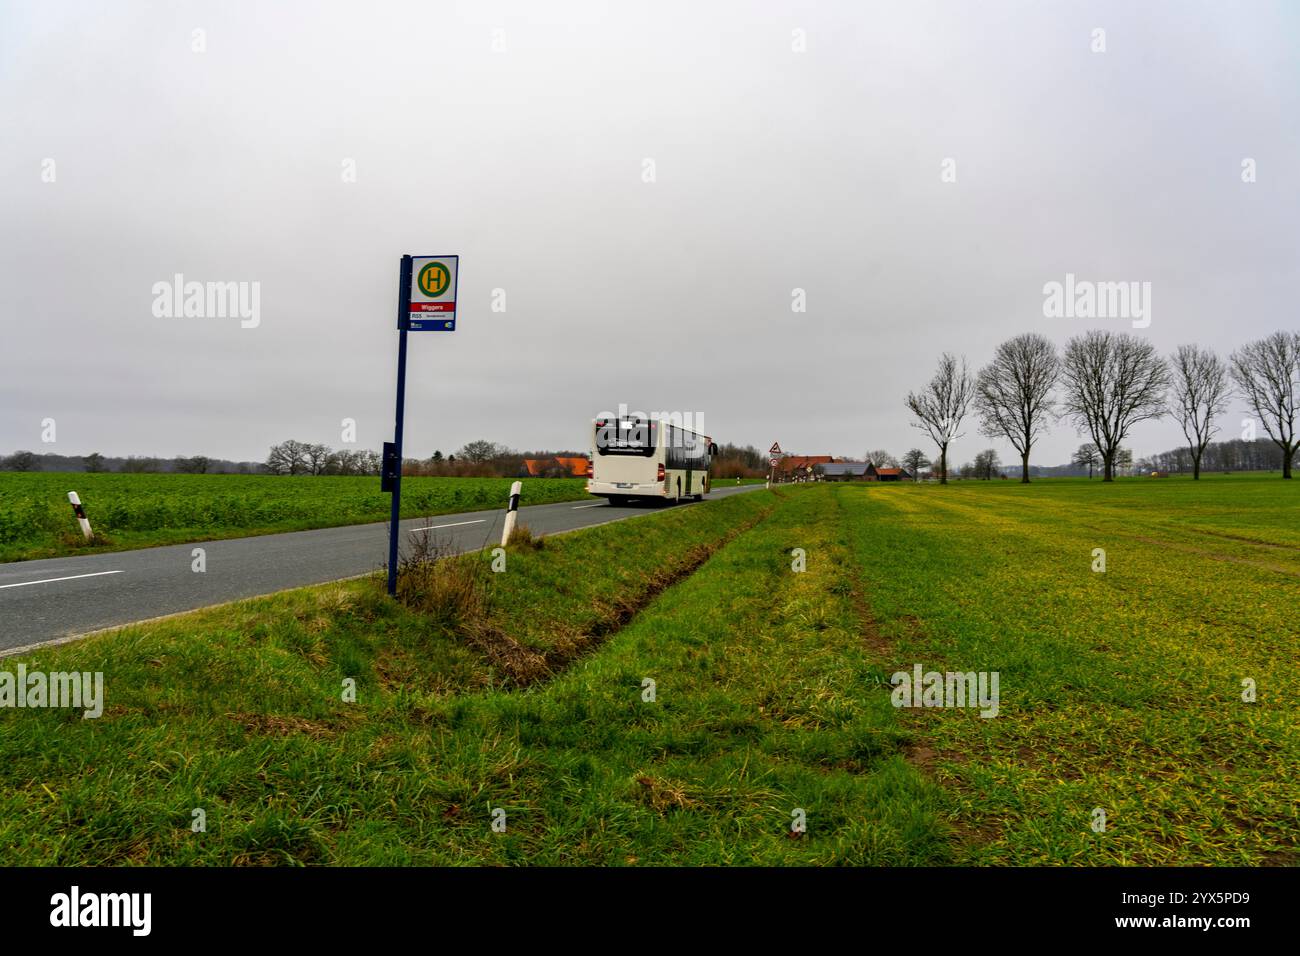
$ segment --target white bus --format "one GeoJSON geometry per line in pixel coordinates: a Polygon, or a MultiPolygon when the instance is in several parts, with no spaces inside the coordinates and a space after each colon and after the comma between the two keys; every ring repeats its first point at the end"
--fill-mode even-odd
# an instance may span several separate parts
{"type": "Polygon", "coordinates": [[[591,465],[587,488],[588,493],[613,501],[619,498],[652,498],[675,501],[689,499],[702,500],[709,491],[709,465],[716,448],[710,438],[666,422],[637,417],[615,417],[593,419],[591,465]]]}

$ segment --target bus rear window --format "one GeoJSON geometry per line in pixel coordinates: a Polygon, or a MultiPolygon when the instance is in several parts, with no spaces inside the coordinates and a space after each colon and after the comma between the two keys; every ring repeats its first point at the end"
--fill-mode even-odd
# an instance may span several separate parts
{"type": "Polygon", "coordinates": [[[642,419],[601,419],[596,421],[594,446],[598,455],[634,455],[649,457],[654,455],[657,445],[657,428],[656,423],[642,419]]]}

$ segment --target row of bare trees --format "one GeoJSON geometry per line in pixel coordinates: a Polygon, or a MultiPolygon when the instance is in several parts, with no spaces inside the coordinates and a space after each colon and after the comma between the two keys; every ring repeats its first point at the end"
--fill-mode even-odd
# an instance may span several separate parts
{"type": "MultiPolygon", "coordinates": [[[[288,440],[272,446],[265,464],[267,472],[278,475],[379,475],[381,468],[381,456],[374,450],[335,450],[323,444],[288,440]]],[[[403,475],[473,477],[514,476],[520,473],[525,453],[519,453],[485,439],[468,443],[455,453],[445,456],[438,450],[427,460],[406,458],[403,463],[403,475]]]]}
{"type": "Polygon", "coordinates": [[[1112,480],[1122,443],[1136,423],[1171,415],[1179,422],[1187,441],[1195,478],[1199,478],[1202,457],[1234,395],[1242,397],[1282,453],[1283,477],[1289,479],[1300,440],[1296,427],[1300,401],[1300,332],[1278,332],[1243,346],[1226,362],[1212,351],[1195,345],[1182,345],[1166,360],[1149,341],[1126,333],[1093,330],[1069,340],[1060,356],[1051,342],[1040,334],[1023,334],[1000,344],[989,364],[973,375],[964,360],[944,352],[935,375],[925,387],[909,394],[905,405],[939,450],[937,472],[946,483],[948,446],[962,434],[961,425],[972,405],[978,414],[983,435],[1007,439],[1021,456],[1022,482],[1029,482],[1029,461],[1033,445],[1056,419],[1064,417],[1092,439],[1107,482],[1112,480]]]}
{"type": "Polygon", "coordinates": [[[379,475],[381,462],[379,454],[372,450],[334,450],[323,444],[288,440],[272,446],[265,464],[266,471],[276,475],[379,475]]]}

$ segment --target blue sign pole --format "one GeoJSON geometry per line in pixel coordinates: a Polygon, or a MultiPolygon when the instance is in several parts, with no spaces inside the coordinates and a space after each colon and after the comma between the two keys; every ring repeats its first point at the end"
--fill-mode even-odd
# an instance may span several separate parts
{"type": "Polygon", "coordinates": [[[395,431],[394,436],[396,471],[392,478],[392,488],[387,587],[389,596],[395,596],[397,579],[399,534],[403,428],[404,418],[406,361],[412,279],[412,256],[404,255],[400,262],[398,315],[399,343],[397,377],[395,431]]]}

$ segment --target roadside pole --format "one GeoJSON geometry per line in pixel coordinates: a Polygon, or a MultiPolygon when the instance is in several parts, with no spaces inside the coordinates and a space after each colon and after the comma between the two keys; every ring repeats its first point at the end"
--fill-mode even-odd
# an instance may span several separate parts
{"type": "Polygon", "coordinates": [[[387,585],[388,594],[395,597],[399,552],[401,482],[407,347],[407,336],[410,331],[456,331],[456,293],[458,282],[458,256],[419,256],[403,255],[400,262],[398,316],[399,339],[394,442],[386,444],[381,480],[382,491],[391,491],[390,532],[387,585]]]}
{"type": "Polygon", "coordinates": [[[511,487],[507,514],[504,524],[501,542],[502,547],[507,545],[516,525],[518,507],[522,489],[522,481],[514,481],[511,487]]]}
{"type": "Polygon", "coordinates": [[[68,499],[73,508],[74,514],[78,521],[86,541],[91,541],[93,538],[93,532],[77,492],[73,491],[68,493],[68,499]]]}
{"type": "MultiPolygon", "coordinates": [[[[400,513],[400,501],[405,394],[405,380],[409,318],[408,313],[412,280],[412,256],[404,255],[401,260],[399,276],[399,309],[398,318],[399,338],[395,426],[393,448],[396,470],[386,477],[391,489],[390,532],[388,563],[387,592],[391,596],[395,596],[397,579],[400,513]]],[[[385,468],[392,467],[392,463],[385,461],[385,468]]]]}

